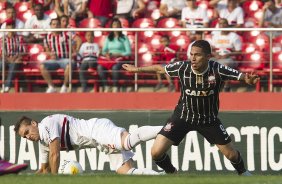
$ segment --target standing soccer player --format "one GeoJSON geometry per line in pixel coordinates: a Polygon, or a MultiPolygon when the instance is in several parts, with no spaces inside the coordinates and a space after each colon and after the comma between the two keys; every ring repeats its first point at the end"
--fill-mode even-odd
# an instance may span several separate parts
{"type": "Polygon", "coordinates": [[[177,173],[176,169],[172,164],[170,159],[166,152],[173,145],[178,145],[188,132],[193,131],[197,131],[201,134],[212,144],[216,144],[219,150],[229,159],[239,175],[251,175],[245,168],[244,163],[239,151],[235,149],[228,134],[218,117],[217,117],[219,109],[219,92],[225,80],[239,80],[251,85],[256,84],[259,79],[258,75],[248,74],[244,74],[236,70],[230,68],[210,59],[211,57],[211,48],[209,43],[204,40],[196,40],[192,46],[190,54],[191,61],[182,61],[171,64],[165,66],[157,65],[142,67],[137,67],[124,63],[123,68],[132,72],[151,72],[166,73],[172,77],[178,77],[181,85],[181,95],[174,112],[157,136],[151,151],[152,156],[158,166],[164,169],[165,173],[177,173]]]}

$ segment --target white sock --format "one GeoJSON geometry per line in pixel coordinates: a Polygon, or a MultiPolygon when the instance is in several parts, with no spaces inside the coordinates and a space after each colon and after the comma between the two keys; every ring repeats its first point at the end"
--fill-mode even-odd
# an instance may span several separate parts
{"type": "Polygon", "coordinates": [[[160,175],[160,173],[153,170],[148,169],[144,168],[144,169],[131,168],[127,173],[129,175],[160,175]]]}
{"type": "Polygon", "coordinates": [[[124,149],[126,150],[130,150],[137,145],[144,141],[147,141],[156,138],[157,134],[159,133],[162,128],[162,126],[143,126],[141,127],[140,127],[126,137],[124,143],[124,149]]]}

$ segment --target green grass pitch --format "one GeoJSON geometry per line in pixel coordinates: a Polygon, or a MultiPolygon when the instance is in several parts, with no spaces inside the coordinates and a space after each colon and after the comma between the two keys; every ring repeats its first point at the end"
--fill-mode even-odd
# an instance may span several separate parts
{"type": "Polygon", "coordinates": [[[3,184],[67,184],[282,184],[282,176],[278,175],[255,175],[251,177],[245,177],[234,175],[204,174],[183,174],[173,175],[151,176],[129,176],[113,174],[88,174],[72,176],[55,175],[43,175],[23,174],[18,175],[6,175],[0,177],[0,183],[3,184]]]}

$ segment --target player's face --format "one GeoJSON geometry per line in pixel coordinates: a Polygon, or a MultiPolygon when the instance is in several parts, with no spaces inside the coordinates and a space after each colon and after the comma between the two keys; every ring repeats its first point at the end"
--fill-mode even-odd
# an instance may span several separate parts
{"type": "Polygon", "coordinates": [[[22,124],[20,127],[18,132],[20,136],[29,140],[34,141],[39,141],[40,138],[39,131],[37,124],[35,121],[32,121],[31,125],[22,124]]]}
{"type": "Polygon", "coordinates": [[[197,47],[193,46],[191,49],[190,56],[192,67],[192,69],[201,73],[201,72],[205,71],[206,67],[207,69],[209,58],[210,60],[210,55],[205,54],[202,50],[202,48],[197,47]]]}

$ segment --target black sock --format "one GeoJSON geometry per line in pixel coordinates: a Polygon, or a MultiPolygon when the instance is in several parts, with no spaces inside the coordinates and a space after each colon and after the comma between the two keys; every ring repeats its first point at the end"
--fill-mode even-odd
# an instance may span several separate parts
{"type": "Polygon", "coordinates": [[[175,167],[172,164],[169,156],[165,153],[160,159],[156,160],[155,161],[156,164],[160,167],[167,173],[175,173],[177,171],[175,167]]]}
{"type": "Polygon", "coordinates": [[[245,172],[246,170],[244,164],[244,162],[239,151],[238,152],[238,160],[235,162],[231,162],[231,163],[238,173],[239,175],[245,172]]]}

